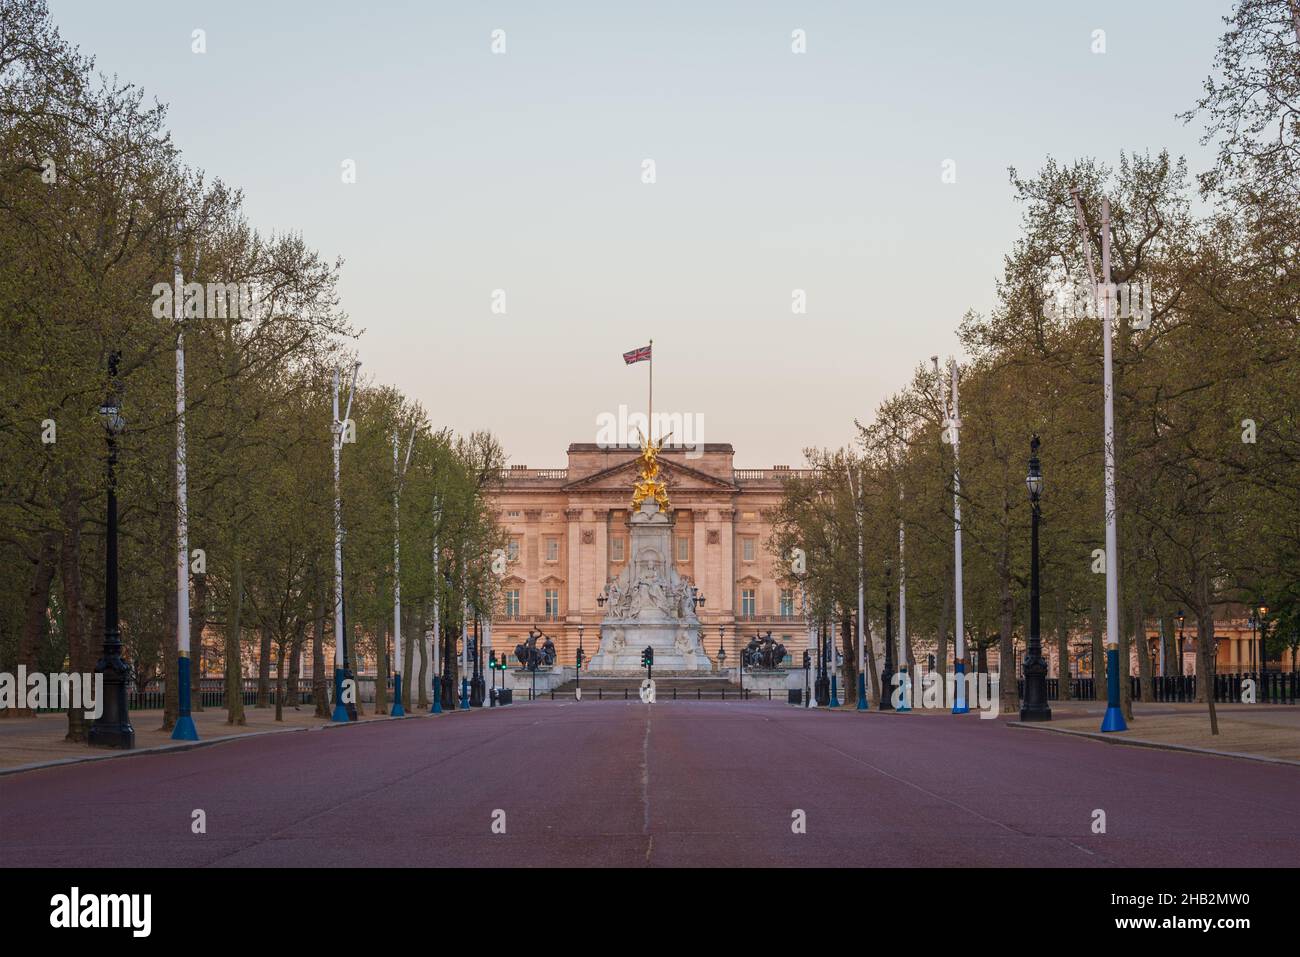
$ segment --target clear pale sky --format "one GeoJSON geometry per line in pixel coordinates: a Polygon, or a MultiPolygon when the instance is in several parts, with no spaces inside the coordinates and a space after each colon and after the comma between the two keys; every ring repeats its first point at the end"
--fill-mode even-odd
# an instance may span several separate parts
{"type": "Polygon", "coordinates": [[[50,0],[63,35],[170,107],[169,125],[189,164],[244,190],[249,220],[262,230],[297,230],[327,258],[343,256],[342,303],[359,329],[363,372],[423,402],[435,423],[497,433],[515,465],[562,467],[568,443],[595,441],[597,415],[646,403],[646,364],[624,366],[620,353],[655,339],[655,409],[703,415],[703,440],[735,444],[737,466],[800,465],[804,446],[837,446],[931,355],[955,352],[957,323],[968,308],[986,310],[1019,221],[1006,170],[1036,171],[1046,156],[1117,160],[1120,151],[1171,149],[1200,170],[1209,162],[1198,128],[1174,117],[1194,104],[1209,69],[1229,0],[831,2],[823,0],[489,2],[50,0]],[[807,315],[791,314],[792,289],[807,290],[807,315]],[[491,313],[492,290],[505,289],[507,314],[491,313]],[[343,160],[356,160],[357,183],[341,183],[343,160]],[[658,182],[642,184],[642,160],[654,159],[658,182]],[[806,31],[807,53],[791,53],[793,30],[806,31]],[[193,30],[206,30],[206,54],[191,52],[193,30]],[[956,183],[940,182],[944,159],[956,161],[956,183]],[[506,54],[492,54],[491,33],[505,30],[506,54]],[[1093,30],[1106,30],[1106,53],[1091,52],[1093,30]]]}

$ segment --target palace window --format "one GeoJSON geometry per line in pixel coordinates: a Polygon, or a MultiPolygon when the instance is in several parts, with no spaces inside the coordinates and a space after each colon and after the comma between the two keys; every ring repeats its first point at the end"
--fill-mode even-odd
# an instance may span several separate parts
{"type": "Polygon", "coordinates": [[[755,590],[751,588],[742,589],[741,598],[741,611],[742,617],[751,618],[755,616],[756,612],[756,607],[755,590]]]}
{"type": "Polygon", "coordinates": [[[514,562],[518,561],[520,548],[518,539],[511,539],[508,544],[507,549],[507,557],[510,562],[514,562]]]}
{"type": "Polygon", "coordinates": [[[780,615],[783,617],[793,617],[795,613],[793,592],[789,589],[782,589],[780,595],[780,615]]]}
{"type": "Polygon", "coordinates": [[[550,620],[557,620],[559,616],[559,594],[558,589],[545,589],[545,616],[550,620]]]}
{"type": "Polygon", "coordinates": [[[520,617],[520,597],[518,589],[511,589],[506,591],[505,596],[505,613],[507,618],[516,618],[520,617]]]}
{"type": "Polygon", "coordinates": [[[689,561],[689,537],[683,536],[677,537],[677,560],[684,563],[689,561]]]}
{"type": "Polygon", "coordinates": [[[521,512],[518,510],[508,510],[507,513],[507,518],[513,518],[517,519],[521,516],[521,512]]]}
{"type": "Polygon", "coordinates": [[[620,562],[624,561],[624,539],[621,537],[615,537],[610,541],[611,549],[611,561],[620,562]]]}
{"type": "Polygon", "coordinates": [[[551,537],[546,538],[546,562],[557,562],[559,559],[559,538],[551,537]]]}
{"type": "Polygon", "coordinates": [[[742,557],[744,562],[753,562],[755,559],[755,540],[751,537],[746,537],[742,539],[742,557]]]}

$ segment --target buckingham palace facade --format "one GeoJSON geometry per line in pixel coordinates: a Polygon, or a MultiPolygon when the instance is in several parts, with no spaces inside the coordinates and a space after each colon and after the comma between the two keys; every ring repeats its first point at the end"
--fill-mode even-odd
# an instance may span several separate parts
{"type": "MultiPolygon", "coordinates": [[[[637,473],[638,447],[570,444],[565,469],[544,469],[510,466],[494,494],[498,519],[509,535],[502,599],[492,622],[493,644],[512,649],[534,624],[555,639],[560,664],[572,666],[582,625],[583,646],[588,658],[597,652],[604,613],[598,602],[608,581],[618,576],[628,558],[630,500],[637,473]]],[[[672,560],[679,575],[693,583],[706,600],[699,611],[704,648],[715,661],[720,639],[730,665],[737,661],[739,648],[757,631],[770,631],[797,657],[806,641],[797,594],[780,583],[775,559],[766,549],[771,530],[768,511],[780,503],[784,480],[804,472],[784,467],[751,470],[733,468],[734,449],[730,444],[708,443],[691,448],[665,446],[658,456],[667,481],[674,520],[672,560]]]]}

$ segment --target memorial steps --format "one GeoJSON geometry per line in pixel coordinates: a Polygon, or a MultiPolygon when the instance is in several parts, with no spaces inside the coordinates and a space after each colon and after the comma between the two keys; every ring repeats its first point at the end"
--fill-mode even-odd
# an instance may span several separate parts
{"type": "MultiPolygon", "coordinates": [[[[738,692],[738,686],[727,677],[718,675],[702,675],[690,672],[662,672],[655,668],[653,676],[657,695],[671,697],[674,688],[680,696],[688,693],[692,696],[698,691],[720,694],[724,689],[729,693],[738,692]]],[[[613,693],[620,695],[625,691],[638,692],[647,674],[644,670],[605,672],[599,675],[583,674],[581,684],[583,696],[595,696],[598,690],[606,695],[613,693]]],[[[555,689],[557,695],[571,695],[579,684],[575,681],[569,680],[555,689]]]]}

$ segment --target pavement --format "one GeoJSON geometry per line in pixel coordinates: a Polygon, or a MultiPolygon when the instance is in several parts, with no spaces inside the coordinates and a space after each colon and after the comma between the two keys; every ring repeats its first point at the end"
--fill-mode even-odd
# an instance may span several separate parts
{"type": "MultiPolygon", "coordinates": [[[[30,766],[66,761],[71,762],[112,756],[116,752],[88,747],[85,743],[66,741],[67,717],[64,713],[49,713],[22,718],[8,717],[0,721],[0,774],[30,766]]],[[[257,708],[250,705],[245,708],[246,723],[242,725],[227,725],[225,708],[213,708],[192,714],[201,743],[245,735],[321,728],[330,724],[329,720],[315,717],[313,706],[285,707],[282,721],[275,721],[275,707],[257,708]]],[[[136,733],[136,750],[150,748],[192,747],[187,743],[173,741],[170,731],[161,730],[162,710],[131,712],[131,721],[136,733]]]]}
{"type": "Polygon", "coordinates": [[[778,703],[542,701],[448,717],[365,723],[324,733],[262,735],[197,750],[135,756],[0,776],[0,860],[7,866],[743,866],[747,865],[1172,867],[1295,866],[1300,843],[1292,834],[1299,768],[1190,753],[1108,746],[1087,738],[1027,732],[971,715],[938,721],[869,712],[853,720],[778,703]],[[202,811],[206,832],[195,834],[196,811],[202,811]]]}

